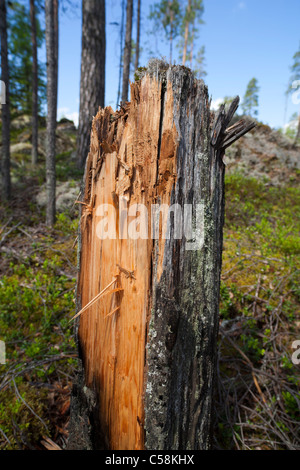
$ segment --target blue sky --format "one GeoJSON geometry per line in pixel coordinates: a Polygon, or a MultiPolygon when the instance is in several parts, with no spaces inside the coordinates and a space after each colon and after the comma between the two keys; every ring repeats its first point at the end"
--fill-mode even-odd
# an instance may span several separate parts
{"type": "MultiPolygon", "coordinates": [[[[206,81],[213,103],[226,96],[244,95],[247,84],[252,77],[256,77],[260,86],[259,101],[259,113],[258,117],[261,121],[274,127],[282,127],[293,113],[299,111],[299,106],[293,104],[290,97],[287,102],[284,94],[289,78],[292,58],[299,46],[300,38],[299,20],[300,16],[300,0],[204,0],[204,12],[203,19],[205,23],[200,29],[200,35],[197,45],[199,49],[203,44],[206,49],[206,81]]],[[[58,115],[76,119],[78,115],[80,70],[81,34],[81,8],[61,15],[60,20],[59,77],[58,115]]],[[[106,78],[106,105],[110,105],[115,109],[117,96],[119,49],[119,28],[109,23],[120,22],[121,14],[120,6],[121,0],[106,0],[107,19],[107,27],[106,33],[107,45],[106,78]]],[[[147,18],[152,0],[142,0],[142,30],[141,41],[143,49],[140,65],[146,65],[149,58],[147,51],[159,44],[160,55],[168,57],[168,46],[162,38],[150,36],[146,32],[151,28],[147,18]]],[[[133,34],[135,38],[135,23],[133,34]]]]}

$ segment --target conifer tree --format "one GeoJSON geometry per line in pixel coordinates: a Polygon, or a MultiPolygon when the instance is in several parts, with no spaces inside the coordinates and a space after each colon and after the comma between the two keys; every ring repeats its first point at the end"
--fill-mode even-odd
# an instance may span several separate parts
{"type": "Polygon", "coordinates": [[[128,99],[128,91],[130,71],[130,67],[132,56],[132,29],[133,7],[133,0],[127,0],[126,15],[126,24],[125,43],[124,52],[123,73],[122,96],[122,102],[125,103],[128,99]]]}
{"type": "Polygon", "coordinates": [[[254,117],[255,115],[255,118],[258,114],[259,96],[258,97],[259,90],[258,81],[256,78],[252,78],[249,82],[243,99],[242,107],[244,114],[254,117]]]}
{"type": "Polygon", "coordinates": [[[190,63],[190,66],[192,69],[193,59],[196,55],[196,61],[199,65],[203,60],[204,50],[203,46],[195,55],[195,42],[198,38],[199,32],[199,25],[203,24],[202,16],[204,11],[203,0],[188,0],[185,10],[181,27],[181,40],[179,46],[180,52],[182,56],[182,62],[184,66],[189,59],[190,63]]]}
{"type": "Polygon", "coordinates": [[[6,0],[0,0],[0,31],[1,53],[1,82],[2,80],[1,86],[5,85],[5,103],[1,103],[2,136],[1,159],[1,175],[2,195],[5,200],[9,199],[11,195],[10,161],[10,107],[9,84],[9,70],[8,55],[7,32],[7,15],[6,0]]]}
{"type": "MultiPolygon", "coordinates": [[[[293,57],[293,63],[291,67],[290,66],[291,74],[287,91],[287,94],[292,94],[299,90],[300,86],[300,44],[299,42],[299,47],[293,57]]],[[[295,139],[295,144],[300,138],[300,111],[299,109],[298,118],[298,125],[296,134],[295,139]]]]}
{"type": "Polygon", "coordinates": [[[167,40],[169,42],[170,52],[169,58],[170,64],[172,64],[173,56],[173,45],[174,41],[180,33],[180,29],[182,22],[182,12],[179,0],[162,0],[158,3],[155,3],[153,7],[151,5],[149,19],[154,21],[154,32],[161,30],[163,30],[167,40]]]}
{"type": "Polygon", "coordinates": [[[89,150],[90,142],[90,131],[92,120],[98,110],[99,106],[104,107],[105,93],[105,67],[106,47],[105,24],[105,0],[82,0],[82,39],[81,62],[80,97],[80,106],[77,145],[77,158],[79,167],[84,167],[89,150]]]}
{"type": "MultiPolygon", "coordinates": [[[[38,15],[40,11],[40,2],[34,1],[35,11],[35,20],[34,24],[36,28],[35,34],[33,31],[32,16],[33,10],[28,8],[32,6],[30,1],[27,5],[16,1],[9,2],[8,21],[8,44],[9,56],[10,78],[10,88],[11,108],[14,113],[32,114],[34,104],[33,101],[33,90],[36,85],[33,81],[33,69],[35,61],[33,49],[37,50],[42,47],[45,37],[38,15]],[[36,45],[33,46],[33,35],[35,35],[36,45]]],[[[38,112],[41,112],[43,104],[46,104],[46,95],[45,64],[36,63],[37,77],[37,104],[38,112]]]]}

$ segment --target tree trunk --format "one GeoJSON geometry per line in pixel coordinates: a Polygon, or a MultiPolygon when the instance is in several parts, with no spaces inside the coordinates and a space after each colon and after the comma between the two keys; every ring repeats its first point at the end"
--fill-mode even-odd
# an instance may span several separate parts
{"type": "Polygon", "coordinates": [[[174,13],[172,7],[172,1],[170,0],[168,2],[169,6],[170,22],[170,65],[172,65],[173,45],[173,29],[174,17],[174,13]]]}
{"type": "Polygon", "coordinates": [[[80,98],[80,105],[78,135],[77,146],[77,160],[80,167],[84,166],[89,151],[90,143],[90,130],[93,117],[97,113],[99,106],[104,107],[105,85],[105,50],[106,46],[105,33],[105,0],[86,0],[82,2],[82,40],[81,63],[80,98]]]}
{"type": "Polygon", "coordinates": [[[57,118],[57,114],[58,92],[58,69],[59,47],[59,0],[54,0],[54,26],[55,56],[55,64],[56,69],[55,78],[54,88],[55,86],[54,94],[56,101],[55,105],[56,113],[56,120],[57,118]]]}
{"type": "Polygon", "coordinates": [[[123,73],[122,96],[122,101],[124,105],[128,100],[128,89],[129,85],[130,67],[131,60],[132,40],[132,27],[133,5],[133,0],[127,0],[126,17],[126,22],[125,45],[124,52],[123,73]]]}
{"type": "Polygon", "coordinates": [[[192,70],[193,64],[193,58],[194,42],[194,32],[193,30],[191,40],[190,57],[190,67],[192,70]]]}
{"type": "Polygon", "coordinates": [[[0,30],[1,52],[1,95],[3,99],[5,95],[5,103],[1,101],[2,134],[1,163],[2,193],[3,199],[8,200],[11,195],[10,163],[10,115],[9,92],[9,72],[8,57],[7,34],[7,23],[6,0],[0,0],[0,30]],[[2,89],[3,85],[6,88],[2,94],[2,89]]]}
{"type": "Polygon", "coordinates": [[[46,224],[49,226],[53,226],[55,222],[56,204],[55,198],[56,194],[56,174],[55,167],[56,145],[56,134],[57,100],[57,59],[56,54],[55,15],[55,0],[46,0],[45,3],[46,29],[46,41],[47,63],[47,140],[46,163],[46,185],[47,195],[46,218],[46,224]]]}
{"type": "Polygon", "coordinates": [[[36,22],[35,4],[35,0],[30,0],[30,11],[31,29],[32,51],[32,165],[36,165],[38,160],[38,73],[37,50],[36,22]]]}
{"type": "Polygon", "coordinates": [[[139,62],[140,46],[140,31],[141,13],[141,0],[138,0],[137,15],[137,27],[136,46],[135,67],[135,70],[137,70],[139,66],[139,62]]]}
{"type": "Polygon", "coordinates": [[[120,48],[119,69],[119,75],[118,86],[117,101],[116,106],[118,106],[120,101],[121,91],[122,72],[123,66],[123,42],[124,32],[125,24],[124,26],[125,12],[125,0],[122,0],[122,6],[121,4],[122,14],[121,18],[120,37],[120,48]]]}
{"type": "Polygon", "coordinates": [[[179,66],[170,67],[162,61],[153,60],[141,80],[131,85],[131,103],[114,113],[111,108],[100,109],[93,122],[90,152],[86,167],[79,241],[79,255],[80,263],[77,290],[77,318],[79,349],[83,367],[74,386],[72,398],[69,448],[132,450],[144,449],[167,450],[208,449],[210,445],[218,326],[218,312],[224,212],[224,148],[252,127],[243,121],[226,131],[239,100],[235,99],[226,115],[223,106],[214,121],[210,111],[208,90],[202,81],[195,80],[191,71],[179,66]]]}
{"type": "Polygon", "coordinates": [[[184,66],[185,66],[187,54],[188,39],[189,33],[189,23],[190,25],[189,19],[191,8],[191,0],[188,0],[187,14],[186,16],[185,27],[184,40],[183,57],[182,61],[184,66]]]}

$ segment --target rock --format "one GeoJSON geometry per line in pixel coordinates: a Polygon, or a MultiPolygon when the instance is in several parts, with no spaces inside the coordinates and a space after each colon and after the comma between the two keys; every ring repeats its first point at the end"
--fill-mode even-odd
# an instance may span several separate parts
{"type": "MultiPolygon", "coordinates": [[[[14,144],[13,143],[10,147],[10,152],[13,157],[14,154],[18,154],[31,155],[32,149],[32,144],[28,142],[25,142],[21,141],[21,142],[14,144]]],[[[38,154],[41,155],[45,157],[45,152],[42,147],[38,147],[38,154]]]]}
{"type": "Polygon", "coordinates": [[[21,143],[12,144],[10,147],[10,153],[13,154],[21,154],[30,155],[32,151],[32,144],[27,142],[19,142],[21,143]]]}
{"type": "Polygon", "coordinates": [[[76,128],[73,121],[67,119],[67,118],[62,118],[58,123],[57,125],[57,129],[58,131],[63,130],[61,131],[67,132],[76,133],[76,128]]]}
{"type": "MultiPolygon", "coordinates": [[[[56,191],[56,209],[59,211],[63,211],[71,208],[75,201],[78,196],[80,189],[80,183],[72,181],[65,182],[57,182],[56,191]]],[[[36,201],[38,205],[42,206],[46,206],[46,187],[44,184],[36,197],[36,201]]]]}
{"type": "Polygon", "coordinates": [[[291,176],[295,176],[300,166],[300,151],[299,147],[294,147],[293,142],[279,132],[270,128],[269,126],[258,124],[257,127],[226,150],[225,162],[227,166],[227,171],[230,172],[240,171],[247,176],[261,178],[268,178],[274,184],[284,183],[290,180],[291,176]]]}
{"type": "Polygon", "coordinates": [[[27,115],[21,115],[12,120],[11,125],[12,129],[18,129],[16,130],[31,126],[31,116],[27,115]]]}
{"type": "MultiPolygon", "coordinates": [[[[73,151],[76,144],[76,128],[74,132],[71,132],[70,127],[67,132],[65,129],[59,128],[56,132],[56,154],[73,151]]],[[[38,144],[41,149],[46,153],[46,145],[47,139],[46,140],[47,133],[46,135],[46,130],[40,130],[38,136],[38,144]]]]}
{"type": "Polygon", "coordinates": [[[32,133],[31,129],[24,129],[24,131],[19,135],[18,136],[18,142],[31,142],[32,137],[32,133]]]}

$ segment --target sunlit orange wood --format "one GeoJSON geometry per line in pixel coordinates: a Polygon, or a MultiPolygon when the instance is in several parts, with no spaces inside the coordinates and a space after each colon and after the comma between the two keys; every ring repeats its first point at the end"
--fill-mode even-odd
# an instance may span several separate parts
{"type": "MultiPolygon", "coordinates": [[[[85,377],[87,386],[96,390],[100,407],[100,421],[107,448],[113,449],[144,449],[144,419],[145,353],[148,323],[150,318],[151,262],[154,244],[151,235],[150,217],[148,221],[148,239],[121,239],[119,232],[119,204],[127,200],[127,209],[133,203],[143,203],[151,215],[151,205],[159,198],[161,203],[169,204],[171,192],[176,180],[175,160],[177,136],[173,120],[173,99],[171,85],[164,98],[164,114],[163,129],[160,124],[162,84],[148,76],[139,84],[131,84],[131,102],[126,109],[114,113],[110,107],[100,110],[94,119],[91,137],[91,148],[86,167],[84,202],[82,206],[80,272],[78,292],[82,309],[117,276],[117,282],[113,286],[115,291],[100,298],[80,315],[79,339],[84,356],[85,377]],[[116,232],[116,239],[99,239],[99,231],[104,217],[98,213],[100,204],[112,204],[116,210],[116,218],[109,214],[111,226],[116,232]],[[158,155],[160,145],[160,159],[158,155]]],[[[157,270],[158,278],[162,272],[163,244],[160,240],[157,270]]]]}

